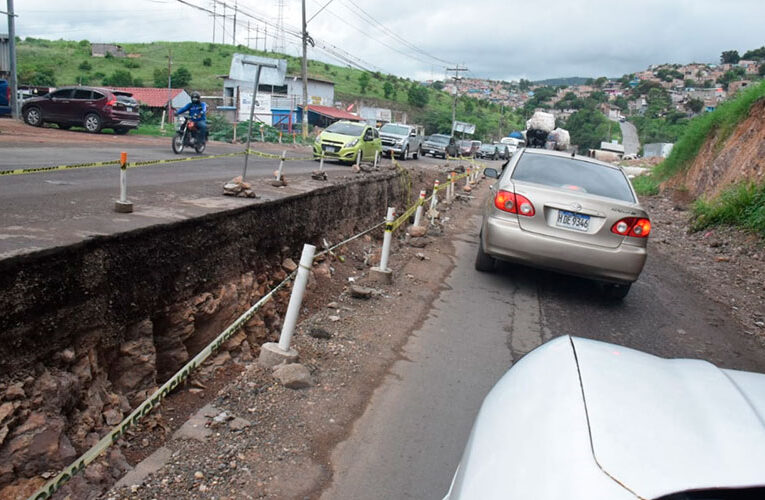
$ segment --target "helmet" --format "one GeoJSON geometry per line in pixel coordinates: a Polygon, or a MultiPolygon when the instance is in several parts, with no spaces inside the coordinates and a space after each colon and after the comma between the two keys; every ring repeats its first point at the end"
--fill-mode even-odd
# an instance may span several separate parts
{"type": "Polygon", "coordinates": [[[199,103],[201,98],[200,93],[195,91],[191,93],[191,101],[194,103],[199,103]]]}

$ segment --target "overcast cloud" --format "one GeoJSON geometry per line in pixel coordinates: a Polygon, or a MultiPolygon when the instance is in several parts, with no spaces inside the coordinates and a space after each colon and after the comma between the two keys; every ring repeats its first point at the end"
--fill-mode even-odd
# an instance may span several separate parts
{"type": "MultiPolygon", "coordinates": [[[[444,78],[445,61],[469,67],[468,76],[509,80],[525,78],[534,80],[570,76],[622,76],[658,63],[717,62],[723,49],[744,51],[765,45],[765,2],[761,0],[568,0],[519,1],[515,0],[388,0],[384,1],[334,0],[308,24],[308,32],[316,39],[339,48],[358,58],[367,68],[423,80],[444,78]],[[424,52],[420,53],[401,43],[363,15],[358,5],[375,20],[424,52]]],[[[17,0],[17,35],[43,38],[116,42],[183,41],[213,41],[213,22],[210,15],[173,0],[134,0],[130,2],[111,0],[17,0]]],[[[276,21],[276,0],[237,0],[242,10],[276,21]]],[[[256,25],[262,38],[263,25],[239,12],[236,43],[249,44],[246,23],[250,21],[250,45],[255,46],[256,25]]],[[[297,30],[300,25],[300,0],[285,0],[284,23],[297,30]]],[[[227,44],[232,42],[231,16],[224,31],[220,17],[215,31],[217,43],[225,32],[227,44]]],[[[285,38],[288,53],[298,55],[299,39],[288,34],[285,38]]],[[[316,13],[327,0],[307,0],[308,17],[316,13]]],[[[309,57],[337,63],[335,59],[316,49],[309,50],[309,57]]],[[[193,4],[212,10],[213,0],[187,0],[193,4]]],[[[273,28],[269,27],[268,49],[274,47],[273,28]]],[[[225,0],[231,6],[236,0],[225,0]]]]}

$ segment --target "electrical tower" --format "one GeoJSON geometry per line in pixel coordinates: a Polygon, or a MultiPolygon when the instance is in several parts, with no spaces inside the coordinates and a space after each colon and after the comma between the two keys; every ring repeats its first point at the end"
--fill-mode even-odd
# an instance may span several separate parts
{"type": "Polygon", "coordinates": [[[276,0],[278,12],[277,13],[277,32],[275,35],[275,40],[273,48],[273,52],[282,53],[282,54],[286,53],[286,43],[284,31],[284,14],[285,0],[276,0]]]}

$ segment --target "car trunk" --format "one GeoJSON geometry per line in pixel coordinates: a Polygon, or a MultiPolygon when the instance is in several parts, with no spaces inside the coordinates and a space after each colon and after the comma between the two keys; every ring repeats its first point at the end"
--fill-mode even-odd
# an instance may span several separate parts
{"type": "Polygon", "coordinates": [[[594,198],[590,195],[584,195],[572,190],[547,187],[535,184],[513,181],[515,192],[526,197],[535,208],[535,215],[531,217],[519,215],[518,220],[522,230],[538,234],[600,247],[617,248],[626,238],[611,231],[611,227],[621,218],[637,212],[630,204],[602,197],[594,198]]]}

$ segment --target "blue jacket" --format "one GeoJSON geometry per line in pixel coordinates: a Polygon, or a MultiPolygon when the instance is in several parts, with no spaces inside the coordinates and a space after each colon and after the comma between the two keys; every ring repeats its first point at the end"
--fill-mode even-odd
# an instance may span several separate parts
{"type": "Polygon", "coordinates": [[[179,115],[187,111],[188,111],[191,119],[196,122],[206,120],[206,116],[207,104],[203,102],[197,103],[190,102],[175,112],[179,115]]]}

